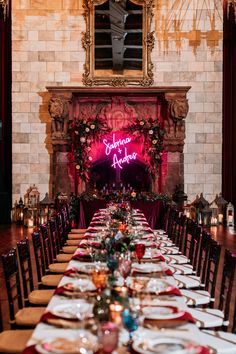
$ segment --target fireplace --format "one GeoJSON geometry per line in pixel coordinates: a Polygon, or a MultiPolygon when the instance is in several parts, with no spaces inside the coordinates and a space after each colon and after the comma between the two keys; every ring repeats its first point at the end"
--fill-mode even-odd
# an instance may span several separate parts
{"type": "MultiPolygon", "coordinates": [[[[76,194],[91,188],[101,189],[108,185],[164,193],[171,195],[177,185],[183,185],[184,181],[183,164],[183,150],[185,135],[185,121],[188,111],[187,93],[190,87],[115,88],[55,87],[48,87],[51,96],[49,102],[49,111],[52,121],[52,133],[51,138],[53,149],[53,177],[53,194],[60,192],[69,194],[72,192],[76,194]],[[127,140],[126,154],[131,158],[126,163],[118,169],[113,168],[110,154],[106,154],[103,138],[92,144],[91,158],[92,163],[88,178],[86,183],[79,178],[74,161],[69,156],[73,149],[70,133],[68,127],[72,122],[89,119],[94,116],[106,121],[111,130],[110,135],[106,139],[127,140]],[[164,131],[164,150],[162,154],[159,171],[155,178],[151,178],[146,161],[143,154],[145,141],[129,141],[122,129],[136,119],[148,120],[158,118],[160,126],[164,131]]],[[[124,157],[122,161],[127,161],[124,157]]]]}

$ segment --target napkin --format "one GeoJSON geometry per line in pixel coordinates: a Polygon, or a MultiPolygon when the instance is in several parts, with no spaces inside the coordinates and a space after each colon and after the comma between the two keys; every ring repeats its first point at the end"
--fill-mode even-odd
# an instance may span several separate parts
{"type": "Polygon", "coordinates": [[[66,319],[59,316],[55,315],[49,311],[45,312],[41,317],[40,322],[48,323],[50,321],[48,320],[54,319],[52,320],[59,319],[63,319],[67,321],[77,322],[78,320],[77,318],[69,319],[71,318],[66,318],[66,319]]]}
{"type": "Polygon", "coordinates": [[[79,275],[82,277],[83,274],[84,276],[89,274],[89,272],[88,271],[84,271],[80,269],[75,268],[71,268],[67,270],[66,270],[63,275],[65,276],[72,277],[77,277],[79,275]]]}
{"type": "Polygon", "coordinates": [[[167,260],[162,256],[164,255],[159,254],[152,257],[153,260],[157,260],[165,262],[167,260]]]}
{"type": "Polygon", "coordinates": [[[158,293],[158,295],[171,295],[178,296],[182,296],[182,294],[178,288],[174,287],[168,287],[170,288],[166,288],[168,289],[162,292],[158,293]]]}
{"type": "Polygon", "coordinates": [[[30,345],[32,346],[28,346],[23,350],[22,354],[38,354],[38,352],[37,352],[35,347],[37,346],[35,345],[30,345]]]}
{"type": "Polygon", "coordinates": [[[82,242],[84,243],[80,243],[78,247],[81,248],[89,248],[87,247],[101,248],[101,243],[97,242],[88,242],[90,243],[82,242]]]}
{"type": "Polygon", "coordinates": [[[81,251],[77,252],[71,259],[73,260],[86,261],[91,261],[91,255],[88,254],[88,253],[81,251]]]}

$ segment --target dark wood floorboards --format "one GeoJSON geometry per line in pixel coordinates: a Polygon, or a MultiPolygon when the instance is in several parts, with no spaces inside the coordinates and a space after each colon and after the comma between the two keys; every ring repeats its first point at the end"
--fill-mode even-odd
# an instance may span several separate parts
{"type": "MultiPolygon", "coordinates": [[[[35,285],[37,287],[36,281],[36,277],[35,264],[33,254],[31,238],[32,229],[28,229],[22,226],[14,224],[10,225],[0,225],[0,255],[9,251],[13,247],[15,247],[17,242],[23,239],[27,236],[29,237],[31,250],[31,256],[33,269],[33,273],[35,285]]],[[[222,251],[220,264],[218,277],[216,289],[216,297],[215,306],[219,305],[218,304],[218,296],[220,289],[223,261],[224,252],[225,248],[229,248],[232,252],[236,253],[236,230],[229,230],[228,228],[221,226],[216,227],[212,227],[208,230],[211,232],[213,238],[219,242],[222,246],[222,251]]],[[[1,258],[0,260],[0,289],[1,287],[0,296],[2,313],[3,319],[4,329],[9,328],[9,320],[8,305],[4,279],[1,258]]],[[[231,306],[232,311],[235,303],[235,296],[232,300],[231,306]]],[[[236,297],[236,284],[234,284],[234,293],[236,297]]],[[[232,319],[233,314],[232,312],[231,317],[232,319]]]]}

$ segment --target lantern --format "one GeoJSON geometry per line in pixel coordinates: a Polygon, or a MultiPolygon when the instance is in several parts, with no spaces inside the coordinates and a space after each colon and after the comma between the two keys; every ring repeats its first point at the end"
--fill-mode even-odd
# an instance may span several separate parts
{"type": "Polygon", "coordinates": [[[234,226],[234,207],[232,203],[230,201],[227,207],[226,214],[227,226],[234,226]]]}
{"type": "Polygon", "coordinates": [[[20,197],[19,201],[16,206],[16,220],[17,224],[22,224],[23,226],[24,216],[24,206],[25,208],[23,201],[21,197],[20,197]]]}
{"type": "Polygon", "coordinates": [[[211,204],[210,209],[212,213],[211,216],[211,225],[214,226],[218,225],[218,207],[215,201],[214,200],[211,204]]]}
{"type": "Polygon", "coordinates": [[[212,211],[209,206],[209,204],[208,204],[202,209],[201,214],[202,225],[205,227],[209,227],[211,225],[211,221],[212,211]]]}
{"type": "Polygon", "coordinates": [[[220,194],[216,201],[216,203],[218,207],[219,214],[218,216],[219,224],[223,224],[226,216],[226,211],[227,201],[223,198],[222,194],[220,194]]]}
{"type": "MultiPolygon", "coordinates": [[[[45,214],[44,215],[44,223],[48,221],[52,213],[54,205],[54,200],[50,199],[48,193],[46,193],[44,199],[43,199],[39,202],[40,212],[40,217],[41,219],[41,215],[45,214]],[[42,214],[42,209],[45,212],[42,214]]],[[[40,223],[41,224],[42,224],[41,220],[40,223]]]]}
{"type": "Polygon", "coordinates": [[[47,217],[48,215],[46,214],[44,209],[42,209],[40,210],[39,219],[39,224],[42,225],[46,223],[47,221],[47,217]]]}
{"type": "Polygon", "coordinates": [[[29,228],[34,226],[34,222],[32,214],[28,208],[26,208],[28,207],[24,208],[24,225],[25,227],[29,227],[29,228]]]}
{"type": "Polygon", "coordinates": [[[192,205],[195,207],[196,211],[196,218],[198,222],[199,225],[204,225],[203,221],[203,217],[202,212],[205,207],[209,204],[205,198],[203,197],[203,193],[201,193],[199,198],[198,194],[195,199],[191,204],[192,205]]]}
{"type": "Polygon", "coordinates": [[[186,204],[183,208],[184,214],[187,218],[190,218],[190,211],[191,205],[190,204],[186,204]]]}

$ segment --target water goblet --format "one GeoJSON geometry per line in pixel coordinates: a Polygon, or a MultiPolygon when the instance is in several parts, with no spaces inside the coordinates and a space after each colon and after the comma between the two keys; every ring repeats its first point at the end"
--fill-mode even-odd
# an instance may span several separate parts
{"type": "Polygon", "coordinates": [[[140,243],[136,243],[135,246],[135,252],[138,259],[138,263],[140,264],[141,262],[141,260],[143,257],[144,256],[146,247],[145,244],[140,243]]]}
{"type": "Polygon", "coordinates": [[[128,346],[131,347],[133,339],[133,332],[137,330],[139,323],[139,313],[140,312],[136,311],[131,310],[133,309],[127,308],[123,311],[122,315],[122,319],[124,327],[128,330],[129,334],[129,339],[128,346]]]}
{"type": "Polygon", "coordinates": [[[102,353],[106,354],[110,354],[116,349],[118,345],[119,333],[119,329],[117,325],[115,323],[111,322],[104,322],[106,323],[101,323],[101,324],[98,329],[98,343],[102,350],[102,353]]]}
{"type": "Polygon", "coordinates": [[[130,259],[125,258],[121,258],[119,262],[119,266],[118,269],[121,275],[124,279],[124,284],[122,285],[126,286],[126,279],[131,272],[132,262],[130,259]]]}

